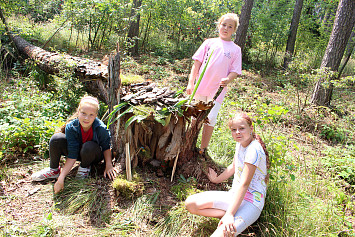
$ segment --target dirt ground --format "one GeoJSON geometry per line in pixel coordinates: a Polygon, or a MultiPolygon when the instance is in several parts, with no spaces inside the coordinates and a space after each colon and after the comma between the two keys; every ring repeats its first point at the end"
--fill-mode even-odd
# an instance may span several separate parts
{"type": "MultiPolygon", "coordinates": [[[[33,182],[31,179],[31,174],[47,166],[48,160],[42,161],[30,158],[20,164],[19,159],[8,165],[3,167],[3,171],[9,175],[0,183],[0,234],[2,231],[3,236],[34,236],[44,232],[51,222],[51,227],[55,229],[55,236],[100,236],[100,230],[105,227],[105,223],[95,220],[89,216],[84,216],[80,214],[65,214],[65,210],[60,210],[56,204],[58,198],[54,195],[53,190],[54,180],[39,182],[33,182]]],[[[170,181],[171,177],[171,169],[162,171],[149,166],[143,167],[137,167],[139,174],[143,179],[145,194],[150,195],[156,193],[158,189],[160,193],[155,205],[158,206],[157,211],[163,208],[166,210],[176,205],[179,201],[171,191],[171,187],[176,184],[181,173],[187,178],[192,175],[197,178],[197,188],[202,189],[226,189],[224,185],[217,186],[209,182],[204,170],[208,166],[213,164],[211,160],[200,156],[199,159],[190,162],[176,172],[173,183],[170,181]],[[191,170],[195,171],[191,174],[191,170]]],[[[103,178],[102,174],[93,179],[92,185],[100,185],[108,196],[110,207],[113,213],[118,210],[127,207],[132,200],[124,200],[116,195],[112,188],[110,180],[103,178]]],[[[67,178],[74,178],[76,168],[74,168],[67,178]]],[[[157,220],[151,219],[151,224],[157,223],[157,220]]],[[[120,236],[113,233],[109,236],[120,236]]],[[[158,216],[164,213],[156,213],[158,216]]],[[[141,232],[140,236],[146,236],[141,232]]],[[[97,172],[103,171],[98,169],[97,172]]]]}

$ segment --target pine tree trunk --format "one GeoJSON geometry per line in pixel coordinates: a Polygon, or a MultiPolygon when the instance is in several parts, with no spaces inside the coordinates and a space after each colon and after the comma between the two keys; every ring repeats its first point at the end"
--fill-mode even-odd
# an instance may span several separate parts
{"type": "Polygon", "coordinates": [[[296,40],[297,32],[298,27],[301,14],[303,5],[303,0],[296,0],[293,15],[289,32],[288,37],[286,49],[286,53],[285,54],[283,67],[286,69],[288,66],[288,64],[292,57],[294,53],[294,48],[296,40]]]}
{"type": "Polygon", "coordinates": [[[251,11],[253,7],[254,0],[244,0],[244,3],[241,11],[239,26],[237,29],[235,38],[234,42],[239,46],[241,47],[242,52],[243,52],[246,40],[247,33],[251,16],[251,11]]]}
{"type": "Polygon", "coordinates": [[[349,40],[346,51],[345,59],[343,64],[340,70],[339,71],[338,75],[338,79],[341,77],[342,73],[348,62],[351,57],[353,51],[355,46],[355,25],[354,27],[349,40]]]}
{"type": "MultiPolygon", "coordinates": [[[[345,50],[346,46],[354,25],[355,21],[355,0],[341,0],[339,3],[334,24],[332,32],[321,64],[321,68],[328,68],[335,73],[338,69],[345,50]]],[[[319,79],[315,86],[311,101],[311,103],[322,106],[329,106],[331,99],[332,95],[333,87],[331,80],[336,78],[332,77],[333,78],[327,79],[323,77],[319,79]],[[324,86],[324,83],[329,84],[329,86],[324,86]]]]}
{"type": "Polygon", "coordinates": [[[133,43],[133,47],[129,48],[129,53],[130,51],[131,56],[137,56],[139,55],[138,48],[138,40],[139,32],[140,14],[135,12],[137,11],[137,9],[141,6],[142,0],[134,0],[133,2],[133,6],[131,12],[131,16],[133,19],[130,24],[129,31],[127,36],[127,40],[129,40],[133,43]]]}

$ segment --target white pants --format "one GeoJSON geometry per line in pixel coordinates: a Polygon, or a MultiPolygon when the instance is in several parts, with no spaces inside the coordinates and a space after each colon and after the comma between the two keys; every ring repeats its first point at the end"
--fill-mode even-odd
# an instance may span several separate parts
{"type": "MultiPolygon", "coordinates": [[[[240,206],[234,216],[235,225],[237,230],[237,232],[235,236],[241,234],[246,228],[254,223],[259,217],[261,213],[260,209],[251,203],[245,200],[243,200],[240,206]]],[[[200,193],[194,194],[195,195],[199,195],[197,200],[204,200],[213,202],[213,208],[222,210],[227,211],[228,207],[232,202],[233,192],[221,191],[208,191],[200,193]]]]}
{"type": "MultiPolygon", "coordinates": [[[[221,107],[222,104],[216,101],[215,101],[213,106],[208,115],[208,117],[209,123],[207,125],[214,127],[217,121],[217,116],[221,107]]],[[[202,101],[206,103],[207,103],[213,99],[211,98],[207,98],[207,96],[203,96],[195,95],[194,99],[202,101]]]]}

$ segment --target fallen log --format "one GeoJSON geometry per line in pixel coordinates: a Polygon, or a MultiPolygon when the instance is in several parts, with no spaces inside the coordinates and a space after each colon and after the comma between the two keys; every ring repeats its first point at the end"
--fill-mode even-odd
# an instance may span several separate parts
{"type": "Polygon", "coordinates": [[[107,104],[109,103],[107,88],[106,84],[108,80],[108,68],[100,62],[83,58],[71,56],[70,55],[47,51],[30,43],[19,36],[16,35],[12,37],[17,49],[19,53],[35,61],[39,67],[44,71],[50,74],[56,74],[63,70],[69,70],[73,72],[85,85],[89,89],[91,93],[97,96],[107,104]]]}

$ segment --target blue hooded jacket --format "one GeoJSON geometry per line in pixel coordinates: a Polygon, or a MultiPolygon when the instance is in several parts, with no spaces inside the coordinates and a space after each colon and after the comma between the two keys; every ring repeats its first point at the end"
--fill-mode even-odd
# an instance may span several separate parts
{"type": "MultiPolygon", "coordinates": [[[[81,127],[78,119],[74,119],[67,124],[65,128],[65,133],[67,141],[68,155],[67,157],[73,159],[78,159],[82,143],[81,127]]],[[[92,125],[93,131],[93,141],[97,143],[100,147],[102,151],[105,151],[111,147],[111,141],[110,132],[105,124],[99,119],[96,117],[92,125]]]]}

